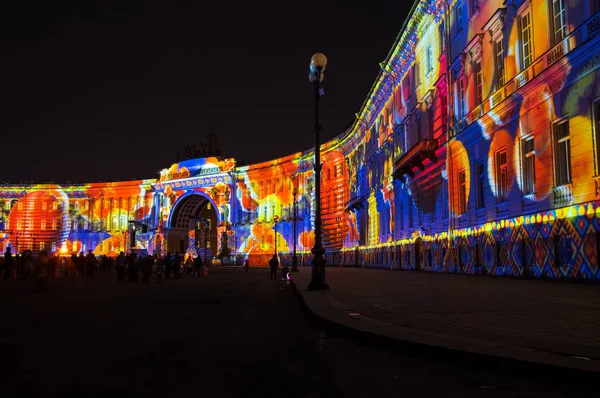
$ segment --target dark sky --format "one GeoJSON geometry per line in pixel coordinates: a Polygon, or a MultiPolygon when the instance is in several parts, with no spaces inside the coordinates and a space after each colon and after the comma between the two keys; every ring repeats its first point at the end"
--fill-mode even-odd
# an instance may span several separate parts
{"type": "Polygon", "coordinates": [[[312,53],[323,52],[328,58],[322,114],[323,136],[328,139],[340,133],[350,123],[362,104],[405,18],[411,2],[340,1],[336,2],[240,1],[153,1],[85,0],[67,2],[55,1],[22,1],[20,6],[2,7],[0,20],[2,57],[0,139],[2,162],[0,181],[105,181],[156,177],[158,171],[174,162],[174,153],[187,145],[203,141],[212,123],[227,157],[258,162],[313,147],[313,89],[308,80],[308,66],[312,53]]]}

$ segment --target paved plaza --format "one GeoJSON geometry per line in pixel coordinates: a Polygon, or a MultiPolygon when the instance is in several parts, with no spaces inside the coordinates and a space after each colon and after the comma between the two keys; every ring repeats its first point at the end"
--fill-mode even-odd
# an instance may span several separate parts
{"type": "MultiPolygon", "coordinates": [[[[179,397],[188,396],[215,397],[413,397],[433,396],[456,397],[535,397],[596,396],[593,392],[585,392],[576,384],[557,384],[560,380],[532,380],[526,375],[504,375],[475,366],[465,366],[407,354],[395,349],[377,347],[346,339],[321,328],[307,317],[291,285],[282,280],[270,281],[267,269],[211,269],[208,279],[167,280],[162,283],[117,283],[115,274],[96,274],[95,279],[57,280],[44,293],[33,294],[33,281],[0,281],[0,385],[5,397],[179,397]]],[[[352,270],[331,270],[330,279],[335,292],[342,287],[342,278],[360,275],[375,288],[375,280],[392,282],[391,278],[420,278],[386,271],[352,270]]],[[[371,291],[372,300],[360,309],[380,306],[380,313],[387,298],[381,292],[378,300],[371,291]]],[[[304,268],[293,277],[298,280],[310,274],[310,268],[304,268]]],[[[422,288],[409,288],[417,295],[422,288]]],[[[489,283],[504,283],[496,278],[489,283]]]]}
{"type": "Polygon", "coordinates": [[[332,288],[327,291],[307,292],[306,287],[310,279],[310,272],[293,274],[293,279],[308,307],[319,316],[337,324],[372,334],[437,347],[594,371],[600,371],[600,288],[596,285],[552,282],[512,278],[484,277],[353,268],[332,268],[327,268],[327,279],[332,288]]]}

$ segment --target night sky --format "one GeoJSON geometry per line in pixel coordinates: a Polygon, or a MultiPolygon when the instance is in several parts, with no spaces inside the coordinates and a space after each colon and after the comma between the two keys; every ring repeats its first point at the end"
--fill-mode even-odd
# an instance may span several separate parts
{"type": "Polygon", "coordinates": [[[187,145],[202,143],[212,123],[222,145],[224,156],[257,163],[313,147],[313,88],[308,79],[308,66],[312,53],[323,52],[328,58],[321,115],[323,141],[336,136],[353,121],[379,71],[379,62],[385,59],[402,25],[412,2],[302,2],[154,1],[82,0],[77,2],[31,1],[1,12],[2,83],[1,136],[0,142],[2,165],[0,181],[73,182],[112,181],[140,178],[155,178],[158,171],[175,162],[175,152],[187,145]]]}

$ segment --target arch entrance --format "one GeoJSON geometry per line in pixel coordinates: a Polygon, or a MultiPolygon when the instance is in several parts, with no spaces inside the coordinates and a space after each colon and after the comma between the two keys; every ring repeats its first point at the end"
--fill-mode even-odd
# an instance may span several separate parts
{"type": "Polygon", "coordinates": [[[203,259],[211,259],[213,254],[216,254],[218,238],[217,235],[217,228],[219,221],[219,216],[211,200],[206,196],[200,193],[191,193],[181,197],[174,203],[169,220],[169,227],[167,235],[167,247],[169,251],[177,251],[181,254],[189,253],[193,251],[203,259]]]}

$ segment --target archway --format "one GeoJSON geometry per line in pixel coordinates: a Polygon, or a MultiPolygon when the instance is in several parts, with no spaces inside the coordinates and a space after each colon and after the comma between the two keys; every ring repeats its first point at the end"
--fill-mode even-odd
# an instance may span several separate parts
{"type": "Polygon", "coordinates": [[[189,192],[179,197],[172,207],[169,218],[169,228],[166,235],[167,247],[169,251],[178,251],[181,255],[193,252],[205,259],[211,259],[213,254],[216,254],[218,238],[217,235],[217,228],[219,224],[220,215],[215,206],[213,201],[207,196],[198,192],[189,192]],[[200,220],[205,220],[204,224],[200,220]]]}

